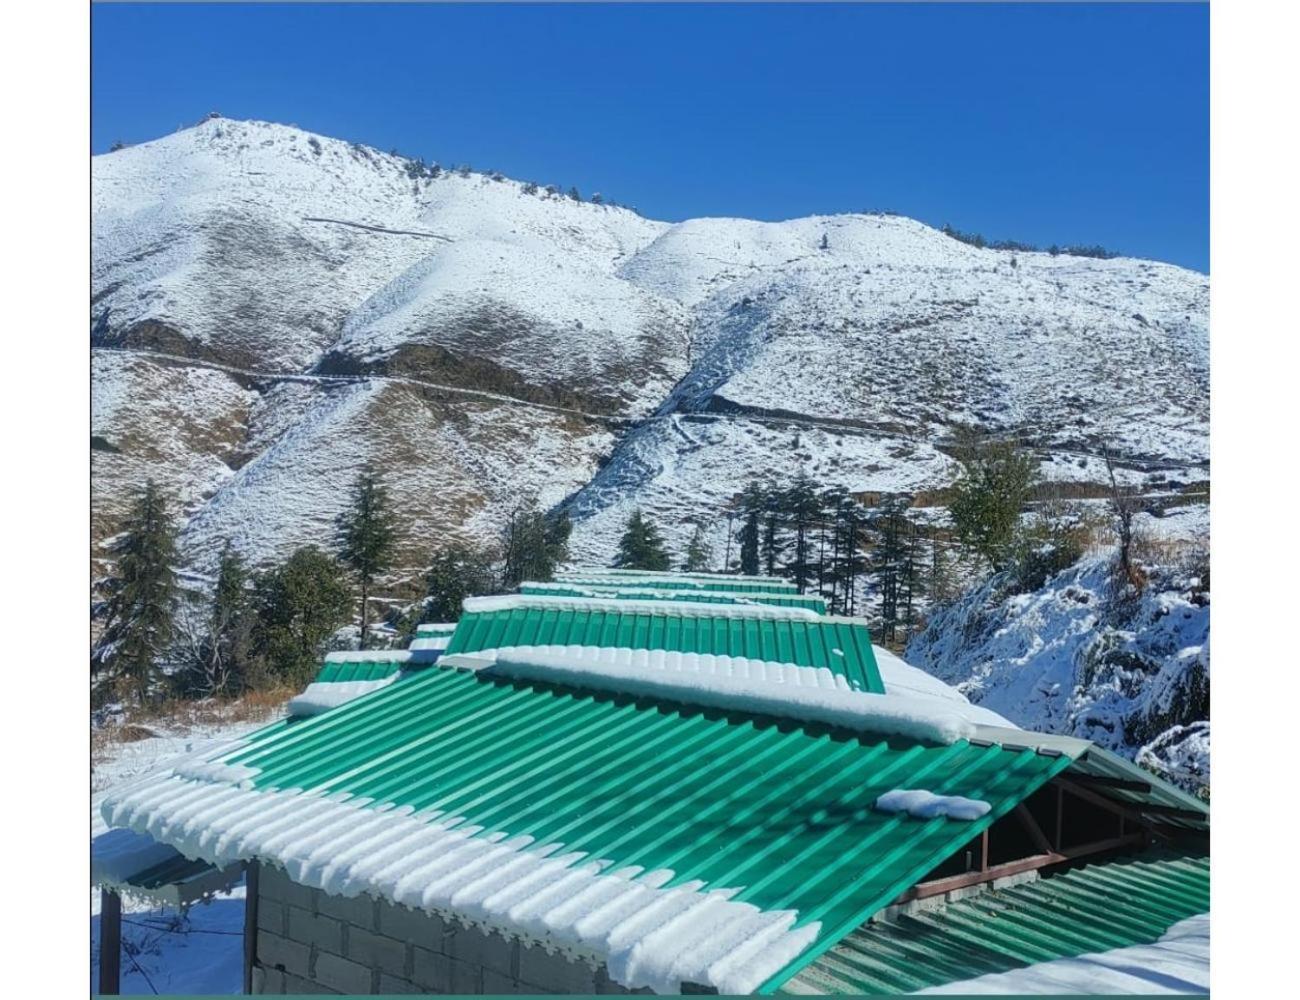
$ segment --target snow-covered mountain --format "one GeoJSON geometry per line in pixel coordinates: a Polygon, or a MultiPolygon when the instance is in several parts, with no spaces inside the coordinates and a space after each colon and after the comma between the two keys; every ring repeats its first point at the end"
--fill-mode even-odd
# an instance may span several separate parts
{"type": "Polygon", "coordinates": [[[711,522],[717,550],[726,526],[717,509],[752,476],[809,474],[860,491],[929,490],[951,482],[958,468],[942,447],[963,425],[1016,434],[1041,447],[1046,475],[1069,482],[1099,483],[1103,442],[1119,455],[1129,479],[1175,486],[1208,479],[1208,278],[1164,263],[977,249],[907,217],[857,214],[771,222],[713,218],[666,224],[487,173],[431,172],[401,157],[284,126],[216,118],[156,141],[93,158],[93,531],[96,545],[117,530],[130,486],[152,476],[180,495],[188,518],[180,541],[200,571],[228,538],[259,562],[310,541],[327,542],[347,484],[366,461],[384,468],[406,516],[405,560],[411,569],[448,536],[490,537],[522,498],[567,505],[575,520],[575,558],[606,562],[629,509],[638,504],[662,522],[671,543],[683,547],[691,516],[711,522]]]}

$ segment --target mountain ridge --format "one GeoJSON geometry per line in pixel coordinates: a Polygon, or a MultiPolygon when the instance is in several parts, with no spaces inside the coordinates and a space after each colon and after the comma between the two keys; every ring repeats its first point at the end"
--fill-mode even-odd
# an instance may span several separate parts
{"type": "Polygon", "coordinates": [[[1040,451],[1047,478],[1101,482],[1100,447],[1119,454],[1133,483],[1179,487],[1208,478],[1208,278],[1175,266],[1123,257],[1108,260],[975,248],[904,216],[848,214],[769,222],[715,218],[659,223],[622,208],[580,202],[495,175],[414,172],[410,160],[275,124],[214,118],[181,133],[93,158],[92,346],[94,433],[118,451],[93,450],[93,538],[97,545],[116,530],[130,485],[152,476],[176,493],[184,509],[183,552],[199,573],[228,538],[256,562],[283,556],[298,543],[327,543],[346,482],[368,460],[386,469],[411,523],[402,562],[411,571],[441,538],[489,539],[522,497],[568,508],[575,518],[574,556],[605,563],[630,507],[643,506],[681,546],[691,518],[704,518],[720,552],[723,504],[751,476],[805,472],[859,491],[929,490],[951,483],[958,469],[943,445],[960,428],[1023,436],[1040,451]]]}

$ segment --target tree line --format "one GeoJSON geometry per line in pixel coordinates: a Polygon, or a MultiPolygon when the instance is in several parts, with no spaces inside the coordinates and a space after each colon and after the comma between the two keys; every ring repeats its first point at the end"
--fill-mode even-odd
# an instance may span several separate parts
{"type": "MultiPolygon", "coordinates": [[[[122,530],[109,546],[112,571],[99,585],[100,598],[92,606],[92,618],[101,626],[91,654],[92,689],[98,702],[120,697],[142,703],[171,695],[191,697],[238,694],[251,689],[303,686],[315,672],[323,655],[349,624],[356,628],[354,643],[364,650],[374,642],[374,587],[394,569],[398,520],[389,491],[378,474],[366,469],[355,479],[336,524],[331,552],[314,545],[301,546],[280,563],[255,568],[228,542],[220,553],[210,587],[183,584],[178,575],[177,522],[173,501],[153,481],[145,484],[133,499],[122,530]]],[[[522,579],[552,579],[555,567],[568,558],[569,518],[524,506],[512,513],[501,531],[498,546],[481,547],[452,542],[433,552],[421,579],[420,598],[382,614],[386,643],[410,634],[421,619],[456,620],[463,597],[517,588],[522,579]]]]}

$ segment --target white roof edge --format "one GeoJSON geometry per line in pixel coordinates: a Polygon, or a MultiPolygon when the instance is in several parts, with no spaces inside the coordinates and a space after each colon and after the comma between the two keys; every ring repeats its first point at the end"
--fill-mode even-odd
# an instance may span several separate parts
{"type": "Polygon", "coordinates": [[[812,601],[819,600],[825,602],[826,598],[816,594],[801,594],[795,591],[762,593],[692,589],[674,590],[670,589],[638,587],[633,579],[625,582],[611,580],[607,582],[554,580],[556,581],[525,581],[520,586],[545,589],[550,587],[555,589],[592,587],[620,593],[637,593],[662,595],[703,595],[720,597],[743,598],[749,600],[760,600],[764,597],[812,601]]]}
{"type": "Polygon", "coordinates": [[[416,648],[410,649],[370,650],[358,651],[335,651],[327,653],[324,659],[325,663],[352,663],[373,662],[402,664],[410,662],[431,662],[437,659],[437,650],[416,648]]]}
{"type": "Polygon", "coordinates": [[[1024,730],[1012,727],[1004,727],[985,725],[976,725],[974,739],[1002,745],[1021,746],[1036,750],[1043,750],[1060,753],[1075,759],[1094,745],[1091,741],[1075,737],[1024,730]]]}
{"type": "Polygon", "coordinates": [[[640,577],[656,579],[694,579],[710,581],[730,581],[779,584],[793,586],[792,582],[779,577],[759,575],[746,575],[723,573],[660,571],[655,571],[602,567],[579,567],[573,569],[558,571],[554,574],[556,580],[571,577],[585,576],[590,577],[606,576],[625,577],[640,577]]]}
{"type": "Polygon", "coordinates": [[[836,618],[820,615],[811,609],[799,607],[785,607],[763,604],[718,604],[706,602],[682,602],[663,600],[625,600],[603,597],[575,597],[516,594],[465,598],[462,606],[467,614],[529,607],[582,610],[611,610],[623,613],[640,613],[673,617],[721,618],[745,618],[850,623],[866,627],[863,619],[836,618]]]}

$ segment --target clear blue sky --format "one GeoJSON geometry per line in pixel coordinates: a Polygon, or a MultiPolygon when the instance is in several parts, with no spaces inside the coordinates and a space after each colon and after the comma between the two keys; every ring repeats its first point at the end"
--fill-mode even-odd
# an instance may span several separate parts
{"type": "Polygon", "coordinates": [[[662,220],[721,214],[774,220],[808,214],[883,209],[1000,238],[1047,244],[1087,243],[1209,270],[1209,7],[1201,4],[764,6],[142,5],[98,4],[92,9],[92,150],[156,138],[215,109],[227,117],[269,119],[411,155],[604,194],[662,220]]]}

